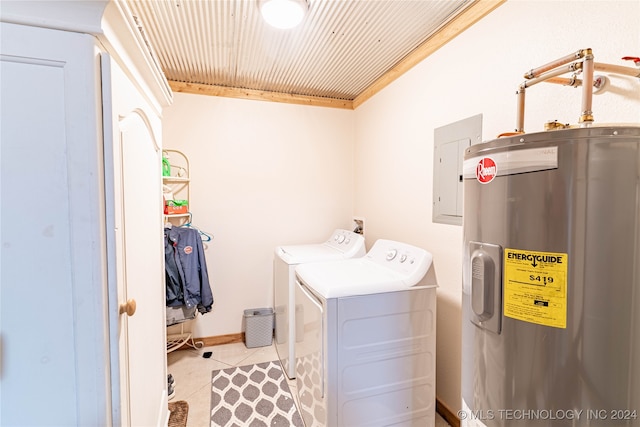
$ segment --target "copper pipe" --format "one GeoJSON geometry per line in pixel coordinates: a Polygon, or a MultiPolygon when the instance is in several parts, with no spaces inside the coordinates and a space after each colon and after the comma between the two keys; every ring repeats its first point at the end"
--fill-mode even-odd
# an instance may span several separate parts
{"type": "Polygon", "coordinates": [[[566,86],[576,87],[581,86],[583,80],[577,79],[575,75],[570,78],[556,77],[552,77],[546,80],[545,82],[549,83],[560,84],[566,86]]]}
{"type": "Polygon", "coordinates": [[[531,79],[540,75],[541,74],[560,66],[584,57],[590,49],[581,49],[574,53],[558,59],[549,63],[534,69],[532,69],[524,75],[524,79],[531,79]]]}
{"type": "MultiPolygon", "coordinates": [[[[565,86],[570,86],[575,88],[580,87],[584,82],[580,79],[576,78],[576,75],[572,75],[572,78],[554,77],[545,80],[545,83],[549,83],[558,84],[565,86]]],[[[606,77],[601,75],[594,75],[593,88],[594,86],[594,94],[603,89],[607,82],[606,77]]]]}
{"type": "Polygon", "coordinates": [[[583,62],[583,81],[582,112],[578,123],[593,122],[594,120],[592,108],[593,89],[594,67],[594,59],[590,48],[588,51],[583,62]]]}
{"type": "Polygon", "coordinates": [[[540,75],[537,77],[526,81],[521,84],[526,87],[530,87],[534,85],[542,82],[554,77],[559,76],[568,72],[573,72],[581,70],[583,66],[581,62],[575,62],[561,68],[555,69],[540,75]]]}
{"type": "Polygon", "coordinates": [[[524,133],[524,122],[525,100],[525,93],[526,87],[523,85],[521,85],[516,93],[517,97],[517,112],[516,127],[515,131],[524,133]]]}
{"type": "Polygon", "coordinates": [[[516,127],[516,132],[524,132],[525,93],[526,88],[568,72],[580,70],[583,65],[579,62],[574,62],[561,68],[552,70],[522,83],[516,93],[518,97],[516,127]]]}
{"type": "Polygon", "coordinates": [[[640,77],[640,68],[634,68],[602,63],[594,63],[594,69],[598,71],[610,72],[611,73],[626,75],[634,77],[640,77]]]}
{"type": "Polygon", "coordinates": [[[593,52],[590,48],[578,50],[574,53],[558,59],[542,66],[532,69],[525,74],[525,81],[521,83],[516,93],[518,100],[517,108],[516,131],[524,133],[525,89],[541,82],[547,82],[575,87],[582,86],[582,108],[579,123],[588,124],[594,121],[592,102],[595,83],[595,91],[602,89],[607,80],[605,76],[594,76],[595,70],[635,77],[640,77],[640,69],[615,65],[594,62],[593,52]],[[561,75],[571,71],[575,73],[569,78],[560,77],[561,75]],[[582,72],[583,80],[578,79],[576,74],[582,72]]]}

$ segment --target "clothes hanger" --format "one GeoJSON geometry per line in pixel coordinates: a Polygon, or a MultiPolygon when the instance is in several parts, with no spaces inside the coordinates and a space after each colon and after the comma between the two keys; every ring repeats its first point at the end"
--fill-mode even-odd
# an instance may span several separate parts
{"type": "Polygon", "coordinates": [[[200,234],[201,238],[204,242],[210,242],[213,238],[213,236],[201,230],[197,227],[192,224],[192,216],[190,212],[189,214],[189,220],[184,224],[180,226],[182,227],[191,228],[195,230],[200,234]]]}

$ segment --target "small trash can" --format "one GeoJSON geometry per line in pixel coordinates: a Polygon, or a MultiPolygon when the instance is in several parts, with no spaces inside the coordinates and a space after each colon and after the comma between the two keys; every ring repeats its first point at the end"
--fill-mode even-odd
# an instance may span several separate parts
{"type": "Polygon", "coordinates": [[[272,308],[244,309],[245,331],[245,344],[247,348],[262,347],[271,345],[273,337],[273,321],[274,313],[272,308]]]}

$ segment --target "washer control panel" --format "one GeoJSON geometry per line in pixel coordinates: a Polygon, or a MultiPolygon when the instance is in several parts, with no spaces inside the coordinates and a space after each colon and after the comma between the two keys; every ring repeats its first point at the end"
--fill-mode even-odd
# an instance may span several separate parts
{"type": "MultiPolygon", "coordinates": [[[[325,243],[327,245],[331,247],[339,250],[343,252],[347,252],[355,248],[364,248],[364,237],[361,235],[351,231],[340,229],[336,229],[325,243]]],[[[364,256],[364,253],[360,254],[364,256]]]]}

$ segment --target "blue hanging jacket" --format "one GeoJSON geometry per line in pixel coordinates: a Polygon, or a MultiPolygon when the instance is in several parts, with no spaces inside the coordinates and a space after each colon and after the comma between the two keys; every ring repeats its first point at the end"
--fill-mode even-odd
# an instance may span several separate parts
{"type": "Polygon", "coordinates": [[[184,305],[188,308],[196,307],[201,314],[210,312],[214,301],[209,281],[203,244],[199,232],[195,229],[183,227],[172,227],[164,229],[166,284],[167,290],[166,305],[172,307],[184,305]]]}

